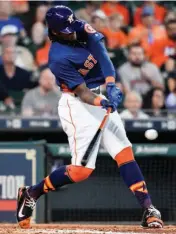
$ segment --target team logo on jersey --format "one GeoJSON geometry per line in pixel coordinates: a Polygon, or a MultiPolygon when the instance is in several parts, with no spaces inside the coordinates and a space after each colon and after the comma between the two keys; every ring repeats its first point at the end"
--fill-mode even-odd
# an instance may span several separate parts
{"type": "Polygon", "coordinates": [[[91,25],[87,24],[85,24],[84,28],[87,33],[96,33],[96,31],[91,25]]]}
{"type": "Polygon", "coordinates": [[[74,20],[73,18],[73,14],[71,14],[68,18],[69,23],[71,24],[74,20]]]}
{"type": "Polygon", "coordinates": [[[84,63],[84,68],[81,68],[77,71],[80,73],[84,76],[86,76],[90,70],[94,67],[95,64],[97,64],[97,60],[90,54],[84,63]]]}

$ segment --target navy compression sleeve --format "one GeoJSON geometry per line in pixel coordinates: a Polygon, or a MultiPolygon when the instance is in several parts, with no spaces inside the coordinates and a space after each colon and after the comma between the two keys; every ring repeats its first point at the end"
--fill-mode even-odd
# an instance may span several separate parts
{"type": "Polygon", "coordinates": [[[115,77],[115,70],[113,65],[110,59],[104,44],[102,40],[98,41],[95,42],[97,43],[91,43],[89,44],[89,48],[91,51],[91,52],[97,60],[99,62],[103,75],[105,78],[111,76],[111,77],[115,77]]]}

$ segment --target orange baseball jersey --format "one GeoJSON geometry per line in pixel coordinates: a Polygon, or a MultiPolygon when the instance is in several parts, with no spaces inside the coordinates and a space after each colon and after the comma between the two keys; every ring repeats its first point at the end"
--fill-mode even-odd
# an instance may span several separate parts
{"type": "Polygon", "coordinates": [[[176,55],[176,42],[168,38],[164,38],[164,39],[159,40],[154,43],[150,48],[149,53],[150,60],[158,66],[161,67],[167,60],[169,56],[171,56],[176,55]]]}
{"type": "Polygon", "coordinates": [[[138,42],[142,42],[141,43],[145,50],[148,50],[148,47],[152,44],[157,40],[164,38],[166,38],[166,32],[164,27],[159,25],[154,25],[151,30],[147,29],[146,27],[141,24],[137,26],[133,28],[132,28],[128,36],[128,43],[130,44],[138,42]]]}
{"type": "Polygon", "coordinates": [[[123,16],[124,22],[125,24],[129,24],[130,16],[129,17],[129,12],[127,8],[121,4],[117,3],[115,4],[112,2],[106,2],[102,4],[101,10],[105,12],[104,13],[108,16],[109,16],[116,13],[121,14],[123,16]]]}
{"type": "Polygon", "coordinates": [[[108,48],[109,48],[113,49],[122,47],[126,45],[127,45],[128,42],[128,38],[125,34],[125,33],[120,30],[116,32],[109,30],[111,29],[106,28],[101,31],[107,39],[108,48]]]}
{"type": "MultiPolygon", "coordinates": [[[[162,23],[164,20],[164,18],[166,14],[166,9],[164,7],[160,6],[159,5],[155,3],[154,6],[154,15],[156,20],[160,23],[162,23]]],[[[141,7],[136,8],[136,10],[134,16],[134,24],[135,26],[139,24],[141,24],[141,14],[144,7],[144,5],[141,7]]]]}
{"type": "Polygon", "coordinates": [[[36,56],[36,62],[38,66],[40,66],[44,65],[48,63],[48,55],[50,47],[50,43],[48,42],[47,42],[44,47],[43,47],[38,50],[37,49],[36,56]]]}

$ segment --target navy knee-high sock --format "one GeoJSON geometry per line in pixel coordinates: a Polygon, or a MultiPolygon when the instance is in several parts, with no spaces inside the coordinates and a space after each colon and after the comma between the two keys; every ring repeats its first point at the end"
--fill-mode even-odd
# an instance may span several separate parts
{"type": "Polygon", "coordinates": [[[147,208],[152,204],[150,196],[148,192],[144,178],[140,169],[136,161],[132,161],[122,165],[119,167],[121,176],[122,176],[126,184],[134,194],[136,197],[139,203],[143,208],[147,208]]]}
{"type": "Polygon", "coordinates": [[[55,189],[64,185],[74,183],[69,177],[67,171],[67,166],[62,166],[60,167],[54,171],[48,176],[38,184],[30,187],[28,191],[29,195],[35,199],[37,200],[40,196],[48,192],[48,191],[55,190],[55,189]]]}

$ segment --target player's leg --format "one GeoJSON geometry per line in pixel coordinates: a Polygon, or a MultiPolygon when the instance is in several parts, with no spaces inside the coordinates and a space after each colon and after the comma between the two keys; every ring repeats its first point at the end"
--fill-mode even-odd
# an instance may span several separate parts
{"type": "Polygon", "coordinates": [[[82,103],[73,97],[68,95],[64,94],[60,102],[59,113],[63,128],[67,135],[71,152],[72,158],[72,165],[65,165],[60,167],[54,171],[40,182],[39,184],[29,187],[20,188],[18,192],[17,213],[17,218],[19,225],[23,228],[30,228],[30,219],[36,203],[39,197],[64,185],[79,182],[88,178],[92,172],[95,167],[96,158],[100,142],[96,146],[86,167],[81,167],[81,161],[84,154],[99,125],[100,120],[95,119],[93,115],[88,111],[82,103]]]}
{"type": "Polygon", "coordinates": [[[144,215],[142,223],[142,226],[147,227],[162,227],[163,224],[161,220],[161,216],[159,211],[153,207],[151,199],[149,193],[147,189],[146,183],[142,173],[136,161],[135,161],[132,149],[131,144],[128,139],[122,122],[120,117],[118,113],[112,113],[110,117],[106,127],[103,133],[102,141],[101,142],[104,147],[110,154],[117,163],[120,171],[121,176],[122,176],[125,183],[132,192],[136,197],[141,207],[145,209],[144,215]]]}

